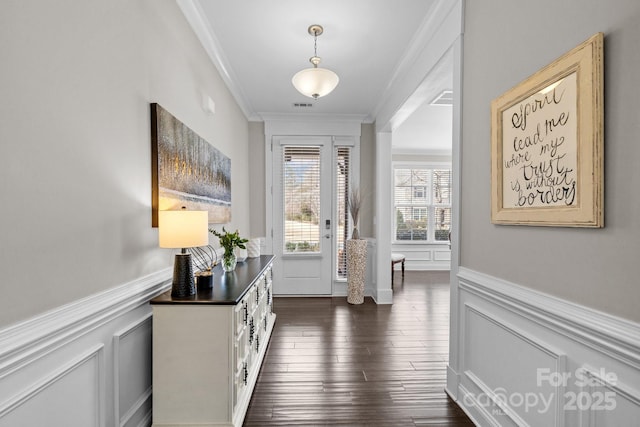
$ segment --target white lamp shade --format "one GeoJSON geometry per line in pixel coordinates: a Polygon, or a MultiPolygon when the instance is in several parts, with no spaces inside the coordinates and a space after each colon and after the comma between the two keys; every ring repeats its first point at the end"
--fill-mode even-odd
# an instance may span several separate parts
{"type": "Polygon", "coordinates": [[[333,91],[339,82],[339,78],[336,73],[330,70],[322,68],[307,68],[296,73],[292,79],[292,83],[297,90],[304,95],[313,98],[323,97],[333,91]]]}
{"type": "Polygon", "coordinates": [[[163,248],[187,248],[208,245],[208,211],[202,211],[176,210],[174,211],[158,211],[159,241],[159,246],[163,248]]]}

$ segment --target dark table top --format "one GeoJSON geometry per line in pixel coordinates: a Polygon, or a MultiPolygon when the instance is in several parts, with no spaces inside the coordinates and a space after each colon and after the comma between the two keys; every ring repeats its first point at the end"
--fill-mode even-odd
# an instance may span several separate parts
{"type": "Polygon", "coordinates": [[[233,272],[225,273],[222,269],[220,264],[213,269],[213,285],[211,289],[205,290],[199,290],[194,296],[186,298],[172,298],[170,290],[162,294],[151,300],[151,305],[164,304],[194,304],[217,305],[235,305],[240,301],[250,287],[267,268],[274,258],[274,255],[261,255],[260,257],[252,258],[247,258],[244,263],[238,262],[236,268],[233,272]]]}

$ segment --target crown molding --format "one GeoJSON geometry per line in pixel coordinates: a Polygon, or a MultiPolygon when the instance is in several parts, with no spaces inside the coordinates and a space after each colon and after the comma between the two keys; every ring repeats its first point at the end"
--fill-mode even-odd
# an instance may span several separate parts
{"type": "Polygon", "coordinates": [[[206,19],[199,0],[177,0],[178,5],[215,67],[245,116],[250,121],[255,121],[259,119],[242,89],[237,83],[238,79],[223,51],[215,35],[213,30],[206,19]]]}
{"type": "Polygon", "coordinates": [[[379,131],[389,131],[391,127],[395,127],[424,102],[428,101],[423,95],[421,88],[427,75],[452,45],[455,39],[463,30],[461,18],[462,14],[462,0],[437,0],[418,28],[394,71],[377,104],[372,113],[379,131]],[[403,118],[394,120],[394,116],[404,105],[403,118]]]}

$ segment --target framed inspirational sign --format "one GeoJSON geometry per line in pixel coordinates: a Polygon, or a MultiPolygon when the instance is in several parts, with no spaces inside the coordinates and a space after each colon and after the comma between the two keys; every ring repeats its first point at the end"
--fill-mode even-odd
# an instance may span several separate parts
{"type": "Polygon", "coordinates": [[[491,105],[492,173],[492,222],[498,224],[581,227],[603,227],[603,33],[598,33],[580,45],[493,101],[491,105]]]}

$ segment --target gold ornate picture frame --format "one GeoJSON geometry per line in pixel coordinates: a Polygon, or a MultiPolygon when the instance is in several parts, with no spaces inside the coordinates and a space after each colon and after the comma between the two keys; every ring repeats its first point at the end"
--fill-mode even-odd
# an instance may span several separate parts
{"type": "Polygon", "coordinates": [[[496,224],[578,227],[603,227],[603,156],[603,38],[603,33],[598,33],[494,100],[491,105],[492,174],[491,221],[496,224]]]}

